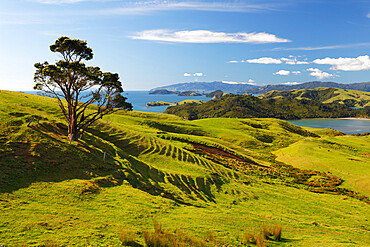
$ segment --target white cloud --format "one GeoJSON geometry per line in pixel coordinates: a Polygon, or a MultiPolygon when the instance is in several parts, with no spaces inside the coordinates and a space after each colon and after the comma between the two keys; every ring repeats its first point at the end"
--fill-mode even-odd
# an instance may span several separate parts
{"type": "Polygon", "coordinates": [[[301,74],[301,71],[292,71],[292,73],[296,75],[301,74]]]}
{"type": "Polygon", "coordinates": [[[290,74],[290,71],[284,70],[280,70],[277,72],[272,74],[276,75],[280,75],[285,76],[290,74]]]}
{"type": "Polygon", "coordinates": [[[370,70],[370,57],[367,55],[363,55],[365,56],[360,56],[356,58],[341,58],[343,57],[337,58],[329,58],[329,57],[322,59],[317,59],[313,61],[314,63],[319,64],[323,64],[332,65],[331,70],[353,71],[355,71],[370,70]]]}
{"type": "Polygon", "coordinates": [[[281,84],[288,85],[297,85],[302,83],[294,82],[286,82],[281,84]]]}
{"type": "Polygon", "coordinates": [[[193,76],[202,77],[203,75],[203,73],[199,72],[195,73],[194,72],[193,76]]]}
{"type": "Polygon", "coordinates": [[[252,79],[249,79],[248,81],[249,83],[253,83],[256,82],[252,79]]]}
{"type": "Polygon", "coordinates": [[[239,63],[239,61],[233,60],[229,61],[226,63],[239,63]]]}
{"type": "Polygon", "coordinates": [[[305,61],[298,61],[296,57],[292,56],[288,56],[291,58],[281,58],[281,62],[282,61],[289,65],[294,65],[299,64],[297,65],[304,64],[309,64],[309,62],[305,61]]]}
{"type": "Polygon", "coordinates": [[[254,82],[253,79],[251,83],[250,81],[252,80],[247,81],[249,82],[238,82],[226,81],[222,81],[222,83],[231,84],[243,84],[252,85],[256,85],[256,84],[252,82],[254,82]]]}
{"type": "Polygon", "coordinates": [[[184,73],[185,78],[186,77],[190,77],[192,75],[188,73],[184,73]]]}
{"type": "MultiPolygon", "coordinates": [[[[291,55],[290,54],[289,58],[279,58],[263,57],[256,59],[247,60],[248,63],[252,63],[271,64],[279,64],[284,63],[290,65],[294,65],[309,64],[309,62],[305,61],[298,61],[297,58],[291,55]]],[[[243,62],[243,61],[244,60],[240,61],[243,62]]]]}
{"type": "Polygon", "coordinates": [[[283,62],[279,59],[276,59],[268,57],[260,57],[262,58],[254,59],[247,60],[245,61],[249,63],[266,64],[280,64],[283,62]]]}
{"type": "Polygon", "coordinates": [[[306,70],[311,72],[310,75],[315,77],[319,79],[323,79],[338,76],[333,74],[332,74],[325,72],[324,72],[317,68],[310,68],[306,70]]]}
{"type": "MultiPolygon", "coordinates": [[[[99,14],[107,14],[111,15],[114,14],[118,15],[133,14],[143,14],[151,12],[160,11],[200,11],[223,12],[238,12],[243,13],[248,12],[271,11],[280,9],[282,7],[278,4],[260,4],[244,3],[241,1],[232,1],[227,2],[223,1],[181,1],[155,0],[150,1],[135,1],[127,2],[123,1],[123,6],[116,8],[101,10],[99,14]]],[[[37,0],[40,1],[64,1],[62,0],[37,0]]],[[[68,0],[73,2],[74,0],[68,0]]],[[[77,1],[83,1],[81,0],[75,0],[77,1]]]]}
{"type": "Polygon", "coordinates": [[[156,30],[148,30],[140,32],[135,36],[131,36],[131,38],[135,39],[157,41],[185,43],[253,43],[258,44],[265,43],[269,43],[290,42],[290,40],[279,38],[272,34],[264,33],[247,33],[243,32],[235,33],[215,32],[207,30],[181,31],[174,32],[167,30],[158,29],[156,30]]]}

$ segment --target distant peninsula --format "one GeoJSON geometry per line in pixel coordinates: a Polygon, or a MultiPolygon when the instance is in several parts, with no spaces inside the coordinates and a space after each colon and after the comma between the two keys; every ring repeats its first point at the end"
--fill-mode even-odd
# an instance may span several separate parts
{"type": "Polygon", "coordinates": [[[155,88],[150,90],[149,94],[166,94],[170,93],[175,94],[179,92],[187,91],[204,92],[210,92],[218,90],[225,92],[241,92],[251,94],[264,94],[268,92],[273,90],[282,91],[287,91],[295,89],[313,89],[323,87],[337,88],[342,89],[357,90],[361,91],[370,92],[370,82],[354,83],[346,84],[342,83],[314,81],[296,84],[294,85],[287,85],[283,84],[273,85],[258,86],[246,83],[241,83],[221,81],[216,81],[212,82],[199,82],[179,83],[155,88]]]}
{"type": "Polygon", "coordinates": [[[157,90],[152,90],[148,93],[150,94],[157,95],[161,95],[174,94],[178,94],[178,92],[171,91],[164,89],[159,89],[157,90]]]}

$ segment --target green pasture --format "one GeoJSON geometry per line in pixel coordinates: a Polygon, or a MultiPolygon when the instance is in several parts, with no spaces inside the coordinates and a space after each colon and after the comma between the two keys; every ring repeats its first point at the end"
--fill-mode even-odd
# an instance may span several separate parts
{"type": "Polygon", "coordinates": [[[243,234],[259,230],[262,225],[269,226],[282,225],[282,241],[267,240],[268,246],[369,246],[369,205],[365,198],[369,196],[370,136],[349,136],[334,131],[305,129],[278,119],[238,119],[224,118],[189,121],[173,115],[152,113],[119,111],[102,119],[85,133],[81,141],[70,144],[65,136],[65,122],[54,99],[33,95],[4,91],[0,92],[0,246],[122,246],[120,235],[122,231],[133,231],[137,234],[136,246],[145,246],[143,231],[153,231],[153,221],[160,222],[165,229],[173,230],[182,228],[188,234],[200,239],[210,232],[216,237],[218,246],[247,246],[243,241],[243,234]],[[303,170],[311,170],[333,175],[344,181],[338,186],[329,184],[328,190],[321,190],[317,193],[311,192],[313,187],[303,181],[327,179],[323,173],[313,175],[303,170]],[[213,157],[215,149],[219,154],[213,157]]]}

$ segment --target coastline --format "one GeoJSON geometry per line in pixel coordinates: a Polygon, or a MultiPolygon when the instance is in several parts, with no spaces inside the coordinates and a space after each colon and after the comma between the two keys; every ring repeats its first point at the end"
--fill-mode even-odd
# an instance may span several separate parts
{"type": "MultiPolygon", "coordinates": [[[[284,121],[291,121],[308,120],[316,120],[314,119],[323,120],[335,120],[339,119],[344,120],[370,120],[370,118],[356,117],[345,117],[341,118],[310,118],[294,119],[289,119],[284,121]]],[[[285,120],[283,119],[282,119],[280,120],[285,120]]]]}
{"type": "Polygon", "coordinates": [[[369,120],[370,122],[370,119],[368,118],[354,117],[349,117],[347,118],[335,118],[337,119],[350,120],[348,119],[355,120],[369,120]]]}

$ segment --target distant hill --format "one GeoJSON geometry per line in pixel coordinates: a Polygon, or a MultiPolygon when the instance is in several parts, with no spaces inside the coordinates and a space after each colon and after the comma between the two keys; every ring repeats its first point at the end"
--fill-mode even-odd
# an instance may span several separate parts
{"type": "Polygon", "coordinates": [[[343,104],[349,107],[361,107],[370,106],[370,92],[365,92],[361,91],[344,89],[332,88],[318,88],[314,89],[305,89],[286,91],[271,91],[258,97],[260,98],[267,99],[290,98],[301,100],[301,99],[312,100],[316,100],[322,103],[338,103],[343,104]]]}
{"type": "Polygon", "coordinates": [[[177,94],[177,92],[170,91],[165,89],[160,89],[158,90],[152,90],[148,93],[151,94],[162,94],[160,95],[167,94],[177,94]]]}
{"type": "Polygon", "coordinates": [[[323,103],[318,100],[313,100],[289,98],[287,97],[261,99],[251,95],[236,95],[230,94],[216,100],[212,100],[200,105],[194,105],[190,104],[175,106],[171,106],[166,109],[164,113],[172,114],[192,120],[198,119],[226,117],[231,118],[268,118],[291,119],[318,118],[330,118],[353,117],[369,117],[369,107],[362,109],[352,109],[345,105],[336,103],[323,103]]]}
{"type": "Polygon", "coordinates": [[[363,91],[370,92],[370,82],[369,82],[346,84],[331,82],[311,81],[313,82],[308,82],[300,84],[294,85],[269,85],[258,87],[256,87],[250,88],[244,91],[245,93],[254,94],[264,94],[268,92],[273,90],[282,91],[289,91],[295,89],[313,89],[321,87],[327,87],[343,89],[349,89],[363,91]]]}
{"type": "Polygon", "coordinates": [[[256,86],[248,84],[238,83],[234,83],[218,81],[213,81],[215,82],[197,82],[181,83],[170,85],[155,88],[149,91],[151,92],[153,91],[165,89],[171,91],[210,91],[221,90],[225,92],[240,92],[248,90],[256,87],[256,86]]]}
{"type": "Polygon", "coordinates": [[[180,96],[200,96],[203,94],[196,93],[198,92],[190,91],[183,91],[185,92],[181,92],[177,95],[180,96]]]}

